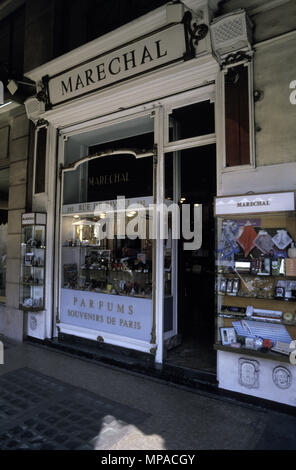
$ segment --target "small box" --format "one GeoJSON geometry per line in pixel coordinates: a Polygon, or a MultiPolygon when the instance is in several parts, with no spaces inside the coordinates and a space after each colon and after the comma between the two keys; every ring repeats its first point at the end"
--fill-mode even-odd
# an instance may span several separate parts
{"type": "Polygon", "coordinates": [[[286,276],[290,276],[295,277],[296,275],[296,259],[292,258],[287,258],[286,261],[286,276]]]}

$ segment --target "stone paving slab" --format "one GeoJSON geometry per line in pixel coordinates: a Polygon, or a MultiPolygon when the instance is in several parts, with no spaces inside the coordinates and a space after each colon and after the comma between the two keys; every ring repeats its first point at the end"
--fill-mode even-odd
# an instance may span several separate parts
{"type": "Polygon", "coordinates": [[[19,449],[43,450],[65,449],[69,450],[84,449],[109,449],[121,439],[130,433],[132,425],[138,425],[142,423],[149,417],[148,413],[135,409],[80,388],[73,386],[29,368],[21,368],[0,376],[0,450],[19,449]]]}

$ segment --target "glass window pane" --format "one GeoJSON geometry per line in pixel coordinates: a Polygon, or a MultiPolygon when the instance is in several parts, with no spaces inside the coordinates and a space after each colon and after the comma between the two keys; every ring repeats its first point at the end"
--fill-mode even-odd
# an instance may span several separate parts
{"type": "Polygon", "coordinates": [[[153,241],[150,237],[148,205],[153,202],[153,169],[154,121],[149,116],[142,118],[130,120],[121,124],[100,129],[69,138],[66,144],[66,164],[86,156],[90,157],[88,161],[82,164],[74,171],[64,172],[64,183],[62,215],[61,279],[60,312],[61,322],[67,323],[99,331],[146,341],[150,341],[153,321],[152,284],[152,263],[153,241]],[[116,207],[117,196],[125,196],[125,206],[116,207]],[[145,150],[152,155],[138,158],[127,150],[134,150],[137,156],[145,150]],[[132,203],[142,204],[142,209],[137,211],[135,207],[128,207],[132,203]],[[97,207],[99,202],[105,204],[104,208],[97,207]],[[113,152],[120,150],[118,154],[113,152]]]}
{"type": "Polygon", "coordinates": [[[170,142],[178,140],[190,138],[210,134],[215,132],[214,104],[208,100],[180,108],[174,109],[170,117],[169,140],[170,142]]]}

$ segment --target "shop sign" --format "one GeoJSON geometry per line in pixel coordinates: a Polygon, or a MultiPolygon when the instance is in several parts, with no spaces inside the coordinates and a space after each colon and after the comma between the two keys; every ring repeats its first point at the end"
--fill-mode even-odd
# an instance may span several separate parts
{"type": "Polygon", "coordinates": [[[135,339],[150,342],[153,322],[152,307],[152,300],[139,298],[105,294],[67,289],[61,289],[60,320],[63,323],[68,324],[121,336],[124,336],[135,339]]]}
{"type": "Polygon", "coordinates": [[[215,205],[215,211],[216,215],[246,214],[253,213],[261,213],[274,212],[291,211],[295,211],[295,197],[294,192],[285,192],[281,193],[257,194],[237,196],[221,197],[216,198],[215,205]]]}
{"type": "Polygon", "coordinates": [[[123,194],[127,198],[132,198],[139,195],[148,196],[153,193],[153,166],[152,157],[135,159],[134,156],[126,154],[122,150],[122,154],[91,159],[88,163],[88,172],[87,197],[87,202],[112,199],[116,195],[123,194]]]}
{"type": "MultiPolygon", "coordinates": [[[[62,215],[73,215],[79,214],[94,213],[99,205],[102,204],[102,201],[98,201],[94,202],[90,202],[75,204],[63,205],[62,210],[62,215]]],[[[141,197],[135,198],[125,199],[125,207],[127,208],[132,205],[136,204],[140,204],[147,208],[153,203],[153,196],[149,197],[141,197]]],[[[114,200],[104,201],[104,204],[114,208],[115,212],[117,208],[118,200],[114,200]]]]}
{"type": "Polygon", "coordinates": [[[184,24],[176,24],[157,32],[149,36],[144,37],[110,52],[106,53],[91,61],[80,65],[65,72],[49,78],[42,81],[47,82],[50,105],[55,105],[123,81],[171,63],[184,59],[188,54],[188,45],[186,41],[184,24]]]}
{"type": "Polygon", "coordinates": [[[22,225],[45,225],[46,223],[46,214],[44,213],[25,213],[23,214],[22,215],[22,225]]]}

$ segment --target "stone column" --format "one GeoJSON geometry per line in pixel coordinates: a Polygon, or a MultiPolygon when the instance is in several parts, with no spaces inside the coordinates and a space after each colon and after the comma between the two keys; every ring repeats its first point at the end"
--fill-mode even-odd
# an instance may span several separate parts
{"type": "Polygon", "coordinates": [[[11,124],[10,157],[10,180],[8,210],[8,229],[7,252],[6,293],[6,307],[3,311],[0,317],[0,329],[1,333],[8,337],[21,341],[23,340],[24,318],[23,310],[19,310],[19,291],[20,269],[21,218],[21,214],[25,212],[26,206],[26,196],[27,166],[29,142],[29,122],[25,114],[21,114],[13,119],[11,124]]]}

